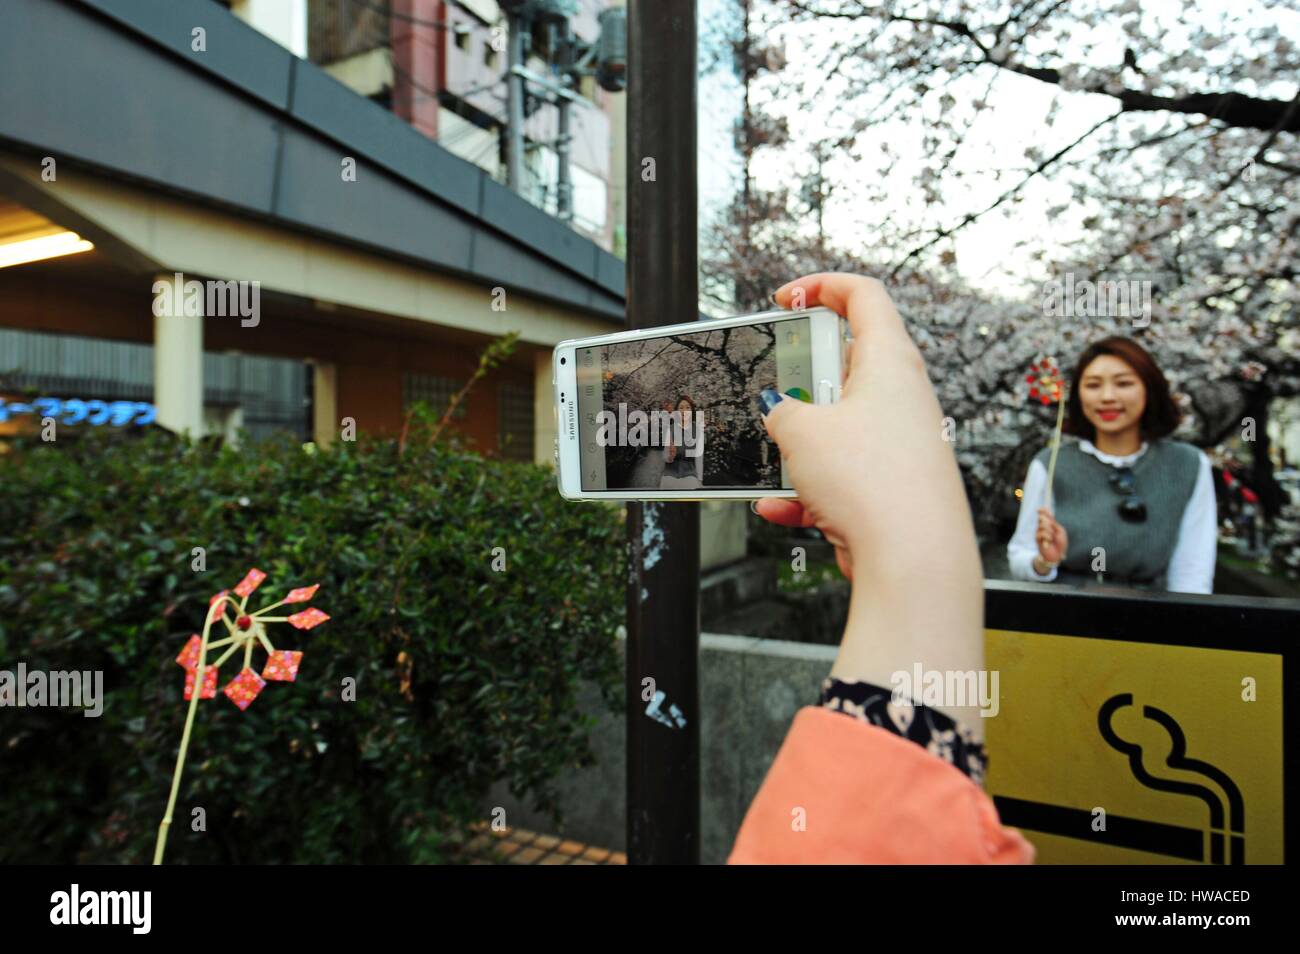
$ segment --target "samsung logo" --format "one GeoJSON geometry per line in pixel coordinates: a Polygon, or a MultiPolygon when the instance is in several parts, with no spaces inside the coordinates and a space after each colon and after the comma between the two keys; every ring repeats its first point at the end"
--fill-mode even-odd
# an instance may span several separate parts
{"type": "Polygon", "coordinates": [[[574,439],[576,436],[576,409],[571,405],[568,410],[568,421],[569,435],[570,439],[574,439]]]}

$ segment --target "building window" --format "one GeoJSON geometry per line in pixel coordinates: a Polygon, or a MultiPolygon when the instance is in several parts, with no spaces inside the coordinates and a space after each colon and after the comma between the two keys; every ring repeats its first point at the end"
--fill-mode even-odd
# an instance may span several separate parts
{"type": "Polygon", "coordinates": [[[501,456],[508,459],[530,462],[534,461],[534,395],[531,387],[507,382],[501,384],[499,394],[499,435],[501,456]]]}
{"type": "MultiPolygon", "coordinates": [[[[402,380],[402,399],[404,412],[412,404],[418,401],[425,402],[436,415],[440,416],[445,413],[452,397],[460,390],[463,384],[457,380],[441,376],[412,373],[404,373],[402,380]]],[[[462,400],[453,415],[453,419],[461,419],[465,417],[467,400],[462,400]]]]}
{"type": "Polygon", "coordinates": [[[497,70],[499,58],[497,52],[493,47],[490,40],[485,45],[484,62],[485,66],[492,70],[497,70]]]}
{"type": "Polygon", "coordinates": [[[390,33],[390,13],[387,5],[377,0],[308,0],[307,19],[308,49],[310,61],[321,66],[344,60],[388,45],[390,33]]]}

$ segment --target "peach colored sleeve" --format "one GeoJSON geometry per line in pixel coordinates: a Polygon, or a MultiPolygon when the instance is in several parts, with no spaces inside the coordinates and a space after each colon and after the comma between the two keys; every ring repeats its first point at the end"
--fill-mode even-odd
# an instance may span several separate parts
{"type": "Polygon", "coordinates": [[[1034,848],[1019,832],[1002,826],[992,801],[981,788],[959,770],[906,739],[846,715],[816,706],[801,708],[742,824],[727,863],[731,864],[1029,864],[1034,860],[1034,848]]]}

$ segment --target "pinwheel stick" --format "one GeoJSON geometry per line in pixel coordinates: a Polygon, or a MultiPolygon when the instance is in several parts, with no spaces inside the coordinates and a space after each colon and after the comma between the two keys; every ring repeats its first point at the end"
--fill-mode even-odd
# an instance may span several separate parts
{"type": "Polygon", "coordinates": [[[1063,392],[1058,398],[1058,413],[1054,433],[1049,463],[1047,480],[1046,507],[1049,512],[1054,513],[1054,501],[1053,488],[1054,472],[1062,434],[1063,418],[1065,403],[1063,392]]]}
{"type": "MultiPolygon", "coordinates": [[[[188,709],[165,814],[160,826],[156,842],[153,864],[159,866],[162,862],[180,784],[197,706],[202,693],[205,671],[207,667],[206,657],[209,633],[213,622],[217,615],[215,604],[208,611],[201,637],[199,656],[188,709]]],[[[223,597],[222,601],[234,602],[228,597],[223,597]]]]}

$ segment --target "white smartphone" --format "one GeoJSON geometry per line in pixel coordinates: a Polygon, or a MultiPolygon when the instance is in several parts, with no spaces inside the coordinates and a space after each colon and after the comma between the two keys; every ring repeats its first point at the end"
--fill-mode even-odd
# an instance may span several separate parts
{"type": "Polygon", "coordinates": [[[828,308],[821,307],[799,311],[775,310],[752,315],[678,324],[561,342],[553,350],[553,381],[557,421],[556,462],[560,494],[569,499],[650,500],[751,499],[767,496],[795,497],[778,450],[762,423],[762,408],[789,399],[825,404],[839,399],[844,335],[841,318],[828,308]]]}

